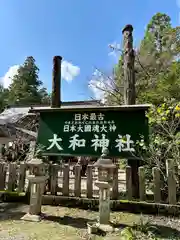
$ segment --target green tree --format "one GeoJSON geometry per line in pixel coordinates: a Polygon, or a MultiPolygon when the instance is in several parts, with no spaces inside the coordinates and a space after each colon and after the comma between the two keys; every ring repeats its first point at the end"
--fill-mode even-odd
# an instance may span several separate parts
{"type": "Polygon", "coordinates": [[[48,94],[46,92],[45,88],[39,88],[42,86],[42,82],[40,81],[38,76],[39,72],[39,68],[37,66],[35,62],[35,59],[31,56],[27,57],[24,63],[24,64],[19,67],[18,72],[12,79],[12,83],[9,88],[9,104],[31,105],[32,104],[41,104],[44,98],[44,100],[45,100],[48,94]]]}
{"type": "Polygon", "coordinates": [[[137,51],[136,60],[136,85],[138,102],[142,103],[149,102],[155,104],[163,103],[164,98],[174,98],[180,101],[180,91],[179,87],[180,81],[179,68],[180,64],[178,60],[179,48],[180,41],[179,34],[179,27],[175,28],[172,28],[170,20],[170,17],[165,14],[157,13],[151,20],[147,27],[144,39],[141,42],[139,50],[137,51]]]}
{"type": "Polygon", "coordinates": [[[162,194],[165,194],[164,197],[167,198],[167,165],[175,167],[175,173],[178,193],[180,193],[180,173],[179,169],[180,161],[180,131],[179,133],[180,127],[180,102],[179,104],[174,100],[168,100],[158,106],[152,106],[150,110],[147,114],[149,120],[150,134],[149,144],[150,145],[146,146],[142,137],[141,141],[137,142],[137,146],[139,146],[139,150],[138,154],[144,162],[144,166],[146,170],[146,180],[148,180],[147,185],[151,188],[153,187],[152,176],[152,168],[155,167],[159,169],[161,174],[163,186],[162,184],[162,194]]]}
{"type": "Polygon", "coordinates": [[[168,38],[165,35],[166,31],[171,29],[171,20],[169,16],[165,14],[159,13],[158,13],[154,15],[151,20],[147,26],[147,27],[143,43],[151,42],[151,52],[154,52],[155,54],[163,52],[163,47],[167,48],[167,42],[168,38]]]}
{"type": "Polygon", "coordinates": [[[50,105],[51,103],[51,96],[50,92],[49,95],[46,89],[47,88],[41,88],[39,91],[40,96],[41,100],[41,103],[45,105],[50,105]]]}
{"type": "Polygon", "coordinates": [[[107,95],[107,103],[110,105],[117,105],[122,104],[124,100],[123,97],[123,78],[124,74],[123,69],[123,60],[122,56],[121,56],[118,62],[118,64],[114,67],[113,72],[114,73],[113,76],[111,85],[112,87],[107,95]]]}
{"type": "MultiPolygon", "coordinates": [[[[145,35],[141,42],[139,47],[136,51],[135,58],[136,88],[137,103],[145,103],[160,104],[164,102],[164,99],[169,99],[173,98],[179,101],[180,99],[180,63],[179,59],[180,53],[180,27],[173,28],[171,24],[171,20],[169,16],[165,14],[161,13],[156,13],[152,18],[146,28],[145,35]]],[[[109,104],[123,104],[123,54],[121,54],[119,60],[118,64],[114,68],[114,76],[110,85],[114,87],[109,90],[106,95],[106,102],[109,104]]],[[[119,48],[118,52],[122,52],[119,48]]],[[[106,91],[107,87],[103,89],[106,91]]]]}
{"type": "Polygon", "coordinates": [[[6,106],[8,106],[8,102],[9,90],[4,88],[1,84],[0,87],[0,113],[3,111],[6,106]]]}
{"type": "MultiPolygon", "coordinates": [[[[166,199],[167,191],[167,171],[166,163],[172,163],[176,168],[176,178],[178,191],[180,192],[180,173],[179,169],[180,161],[180,108],[180,27],[173,28],[171,24],[171,20],[169,16],[161,13],[156,13],[152,18],[146,29],[145,34],[136,53],[135,62],[137,103],[151,103],[153,105],[148,114],[150,131],[149,145],[146,147],[142,139],[137,145],[139,144],[140,150],[137,156],[142,156],[147,173],[147,179],[149,179],[149,185],[151,188],[152,179],[150,178],[152,171],[152,167],[159,167],[164,184],[162,191],[166,199]]],[[[114,77],[112,81],[113,88],[111,93],[107,93],[106,101],[110,104],[122,104],[123,102],[122,94],[123,80],[123,56],[121,55],[118,63],[114,68],[114,77]]]]}

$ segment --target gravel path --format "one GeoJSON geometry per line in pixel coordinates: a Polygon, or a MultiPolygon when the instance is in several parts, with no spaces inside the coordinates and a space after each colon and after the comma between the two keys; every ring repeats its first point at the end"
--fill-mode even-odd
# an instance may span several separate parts
{"type": "MultiPolygon", "coordinates": [[[[38,223],[24,222],[19,219],[28,211],[28,205],[19,205],[16,203],[0,203],[0,240],[45,240],[40,237],[42,233],[46,240],[48,239],[52,239],[50,236],[45,237],[47,233],[49,233],[53,230],[58,238],[53,238],[53,240],[64,238],[65,239],[64,235],[67,229],[71,235],[67,235],[67,239],[87,239],[89,238],[78,237],[72,234],[80,234],[81,236],[85,236],[87,231],[86,228],[86,222],[90,219],[94,219],[98,217],[98,212],[86,211],[84,210],[62,207],[43,206],[43,212],[48,215],[51,216],[51,220],[45,221],[38,223]],[[31,238],[29,234],[34,234],[31,238]],[[63,221],[63,216],[66,216],[64,220],[63,221]]],[[[168,217],[148,215],[143,215],[142,218],[144,222],[147,222],[151,225],[155,226],[161,237],[156,239],[166,240],[170,239],[176,240],[180,240],[180,219],[168,217]]],[[[141,218],[141,214],[134,214],[119,212],[112,212],[111,215],[112,220],[125,226],[131,226],[135,223],[139,223],[141,218]]],[[[113,235],[102,238],[94,238],[98,240],[102,239],[106,240],[111,239],[121,239],[113,235]]]]}
{"type": "Polygon", "coordinates": [[[18,234],[13,236],[6,236],[4,235],[8,235],[8,231],[1,231],[0,234],[0,239],[3,240],[29,240],[28,237],[22,234],[18,234]]]}

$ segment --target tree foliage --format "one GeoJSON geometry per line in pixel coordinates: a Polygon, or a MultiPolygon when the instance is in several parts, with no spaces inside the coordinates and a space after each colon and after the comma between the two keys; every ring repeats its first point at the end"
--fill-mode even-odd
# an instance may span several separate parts
{"type": "Polygon", "coordinates": [[[150,129],[150,139],[149,146],[146,148],[142,140],[140,144],[143,149],[142,157],[145,162],[147,173],[147,178],[151,182],[149,171],[152,171],[152,167],[156,167],[160,170],[163,181],[165,183],[162,190],[167,193],[167,172],[168,164],[173,164],[176,168],[177,189],[180,190],[180,173],[178,167],[180,164],[180,132],[179,134],[180,122],[179,106],[180,100],[180,63],[179,59],[180,41],[179,35],[180,31],[180,27],[173,28],[170,21],[170,17],[164,14],[157,13],[152,19],[148,25],[144,38],[141,43],[137,56],[136,68],[137,74],[136,78],[137,80],[136,84],[137,88],[137,101],[140,103],[149,103],[153,104],[147,116],[148,116],[150,129]]]}
{"type": "MultiPolygon", "coordinates": [[[[135,63],[136,85],[136,102],[141,104],[148,103],[153,104],[147,115],[149,120],[150,134],[150,139],[148,147],[145,144],[143,139],[137,143],[137,148],[139,145],[139,153],[146,167],[147,177],[150,183],[152,179],[151,178],[152,167],[158,167],[164,182],[163,190],[166,191],[167,175],[167,162],[176,166],[176,177],[178,189],[180,189],[180,171],[178,167],[180,164],[180,96],[180,26],[173,27],[169,16],[163,13],[157,13],[152,18],[146,28],[145,34],[138,48],[135,52],[135,63]]],[[[123,83],[124,79],[123,72],[123,52],[119,49],[114,49],[121,52],[118,64],[114,68],[113,73],[114,73],[111,84],[112,88],[110,94],[105,84],[103,89],[106,93],[105,98],[105,103],[113,105],[114,104],[123,104],[123,83]]]]}
{"type": "MultiPolygon", "coordinates": [[[[180,100],[180,27],[173,27],[171,24],[171,20],[168,15],[161,13],[157,13],[152,18],[146,28],[145,34],[139,46],[135,52],[135,63],[136,85],[136,103],[151,103],[157,105],[163,103],[165,99],[172,99],[180,100]]],[[[119,59],[118,64],[114,66],[112,77],[110,77],[103,74],[104,81],[101,76],[101,82],[100,86],[97,78],[97,80],[93,87],[97,87],[102,92],[104,92],[104,102],[111,105],[116,104],[123,104],[123,83],[124,79],[123,58],[123,50],[112,46],[110,47],[121,53],[119,59]]]]}
{"type": "Polygon", "coordinates": [[[0,86],[0,107],[1,111],[8,105],[23,105],[44,104],[50,104],[50,96],[47,92],[46,88],[42,87],[42,83],[39,79],[39,69],[36,64],[35,60],[32,56],[28,56],[30,57],[27,57],[24,63],[20,66],[16,75],[12,78],[12,82],[8,89],[4,89],[3,86],[0,86]]]}
{"type": "Polygon", "coordinates": [[[39,89],[42,85],[42,83],[39,79],[38,75],[39,73],[39,69],[36,65],[35,60],[32,56],[29,57],[27,57],[23,65],[18,69],[18,73],[13,77],[12,82],[12,83],[9,88],[9,103],[12,104],[16,104],[18,103],[26,105],[33,104],[40,104],[44,96],[45,98],[47,94],[45,89],[39,89]]]}
{"type": "Polygon", "coordinates": [[[179,27],[174,28],[171,26],[170,17],[164,14],[159,13],[152,17],[152,18],[146,29],[145,35],[142,41],[136,55],[136,77],[137,97],[137,101],[141,103],[148,102],[148,103],[157,104],[163,103],[165,97],[167,99],[175,98],[178,102],[180,99],[180,73],[179,69],[180,65],[179,59],[180,41],[179,35],[180,31],[179,27]]]}
{"type": "Polygon", "coordinates": [[[164,185],[162,186],[162,190],[167,191],[167,169],[172,166],[175,167],[175,170],[177,186],[178,191],[180,191],[180,140],[180,103],[177,103],[174,99],[170,101],[166,101],[158,106],[152,106],[148,112],[147,116],[149,120],[150,132],[150,140],[148,146],[145,143],[143,138],[136,144],[139,146],[139,150],[138,154],[142,159],[144,163],[147,175],[146,174],[146,178],[148,180],[151,188],[152,178],[151,172],[153,167],[159,168],[164,185]]]}
{"type": "Polygon", "coordinates": [[[4,89],[2,85],[0,85],[0,111],[1,111],[6,107],[8,106],[8,100],[9,90],[8,89],[4,89]]]}

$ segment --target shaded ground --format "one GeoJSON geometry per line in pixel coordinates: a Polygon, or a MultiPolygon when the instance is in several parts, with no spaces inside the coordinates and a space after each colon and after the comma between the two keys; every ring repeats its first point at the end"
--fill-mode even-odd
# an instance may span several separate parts
{"type": "MultiPolygon", "coordinates": [[[[122,239],[119,232],[117,233],[109,234],[105,236],[92,236],[90,237],[87,235],[86,224],[88,221],[97,219],[99,213],[95,212],[71,208],[61,207],[43,206],[42,210],[47,216],[42,222],[38,223],[26,222],[19,219],[28,211],[28,206],[23,205],[19,205],[15,203],[12,204],[2,203],[0,205],[0,239],[3,240],[52,240],[66,239],[67,240],[74,239],[72,240],[88,239],[92,239],[99,240],[103,239],[108,240],[117,240],[122,239]]],[[[141,219],[141,215],[125,213],[111,213],[111,220],[122,228],[122,229],[128,226],[132,226],[136,223],[139,227],[139,231],[143,231],[146,232],[147,228],[146,226],[140,223],[140,219],[148,222],[148,227],[153,225],[156,226],[156,233],[157,239],[180,239],[180,221],[176,219],[162,217],[144,216],[141,219]]],[[[143,237],[137,239],[147,239],[143,237]]]]}

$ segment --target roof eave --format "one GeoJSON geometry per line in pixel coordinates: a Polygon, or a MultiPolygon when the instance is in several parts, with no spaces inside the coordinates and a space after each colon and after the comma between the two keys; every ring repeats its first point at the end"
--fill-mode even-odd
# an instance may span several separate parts
{"type": "MultiPolygon", "coordinates": [[[[86,105],[94,105],[98,104],[99,105],[103,105],[100,100],[85,100],[83,101],[71,101],[61,102],[61,104],[63,107],[66,106],[70,106],[73,105],[71,106],[81,105],[79,106],[86,105]]],[[[30,107],[28,108],[38,107],[36,108],[41,107],[47,107],[47,108],[50,106],[41,104],[39,105],[35,104],[27,105],[23,105],[17,104],[19,105],[8,105],[7,109],[8,108],[26,108],[30,107]]]]}
{"type": "Polygon", "coordinates": [[[126,105],[108,106],[90,106],[86,106],[88,105],[81,107],[83,106],[72,107],[72,108],[61,106],[63,107],[57,108],[50,108],[52,107],[46,108],[32,108],[28,111],[31,113],[36,112],[53,112],[70,111],[85,111],[101,110],[106,111],[110,110],[115,111],[122,111],[127,110],[125,111],[140,110],[147,110],[152,106],[149,104],[144,104],[140,105],[126,105]]]}

